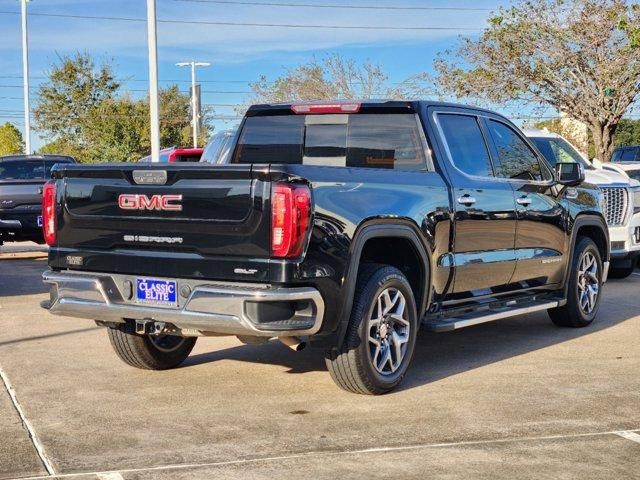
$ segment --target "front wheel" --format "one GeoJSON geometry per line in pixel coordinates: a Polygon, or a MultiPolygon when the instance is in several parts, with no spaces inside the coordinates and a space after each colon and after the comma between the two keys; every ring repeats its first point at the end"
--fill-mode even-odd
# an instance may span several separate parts
{"type": "Polygon", "coordinates": [[[195,345],[196,337],[183,337],[167,335],[141,335],[118,328],[107,328],[111,344],[118,357],[127,364],[137,368],[151,370],[164,370],[174,368],[181,364],[188,356],[195,345]]]}
{"type": "Polygon", "coordinates": [[[554,324],[563,327],[571,327],[578,328],[587,326],[592,323],[599,309],[602,290],[602,262],[599,250],[593,240],[587,237],[579,237],[576,242],[569,280],[567,302],[565,306],[548,310],[549,315],[554,324]]]}
{"type": "Polygon", "coordinates": [[[346,335],[341,347],[328,350],[325,356],[327,367],[336,384],[347,391],[364,394],[381,394],[391,391],[401,382],[408,368],[415,346],[418,325],[415,301],[412,290],[405,276],[397,269],[391,266],[373,265],[364,265],[359,273],[352,310],[346,335]]]}

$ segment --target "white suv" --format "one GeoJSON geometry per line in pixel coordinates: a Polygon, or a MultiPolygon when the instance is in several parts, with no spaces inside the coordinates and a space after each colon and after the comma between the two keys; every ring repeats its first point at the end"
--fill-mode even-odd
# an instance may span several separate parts
{"type": "Polygon", "coordinates": [[[561,162],[581,163],[585,168],[587,182],[597,185],[603,192],[607,203],[606,214],[609,229],[611,248],[611,263],[609,278],[626,278],[633,272],[635,264],[640,253],[640,183],[632,179],[622,170],[609,167],[596,160],[590,162],[581,155],[578,150],[560,135],[546,131],[529,129],[524,131],[525,134],[552,165],[561,162]]]}

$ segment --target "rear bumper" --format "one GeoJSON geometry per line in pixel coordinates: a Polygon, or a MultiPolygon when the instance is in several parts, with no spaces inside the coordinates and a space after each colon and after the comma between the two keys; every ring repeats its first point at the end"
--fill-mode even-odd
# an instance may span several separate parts
{"type": "Polygon", "coordinates": [[[38,219],[42,217],[39,212],[34,213],[28,212],[22,212],[18,213],[14,212],[0,212],[0,232],[10,232],[19,235],[37,236],[41,235],[41,227],[39,224],[38,219]]]}
{"type": "Polygon", "coordinates": [[[316,289],[308,287],[285,288],[259,284],[246,285],[197,282],[193,280],[177,280],[181,296],[177,307],[159,307],[136,303],[126,282],[135,282],[135,277],[115,274],[46,271],[43,275],[43,281],[51,286],[51,299],[41,305],[55,315],[84,318],[108,322],[123,323],[126,319],[162,322],[178,328],[185,335],[210,334],[273,337],[313,335],[320,330],[324,314],[324,300],[316,289]]]}

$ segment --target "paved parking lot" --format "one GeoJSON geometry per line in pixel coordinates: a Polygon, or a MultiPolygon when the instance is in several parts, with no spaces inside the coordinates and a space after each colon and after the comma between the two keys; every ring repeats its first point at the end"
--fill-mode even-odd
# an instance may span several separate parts
{"type": "Polygon", "coordinates": [[[293,352],[278,343],[247,347],[233,338],[202,338],[184,367],[166,372],[147,372],[129,368],[113,355],[105,332],[88,321],[55,318],[39,308],[39,302],[48,296],[38,276],[46,267],[45,259],[0,259],[0,367],[4,385],[0,384],[0,478],[59,476],[78,479],[285,478],[539,478],[640,478],[640,272],[626,280],[608,283],[598,322],[584,330],[565,330],[554,327],[545,314],[536,314],[443,334],[421,333],[413,366],[400,390],[382,397],[357,396],[338,390],[328,376],[320,351],[293,352]]]}

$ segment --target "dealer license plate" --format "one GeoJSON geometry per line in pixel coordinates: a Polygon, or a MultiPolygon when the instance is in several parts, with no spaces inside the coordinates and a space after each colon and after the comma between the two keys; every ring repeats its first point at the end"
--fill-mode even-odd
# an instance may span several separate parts
{"type": "Polygon", "coordinates": [[[173,306],[177,306],[177,282],[172,280],[165,280],[149,278],[137,278],[136,282],[137,300],[138,302],[156,305],[173,306]]]}

